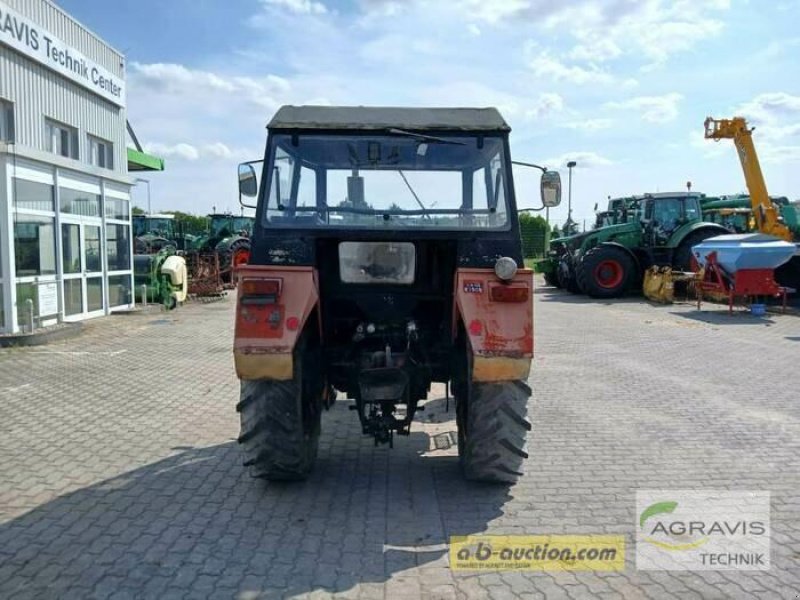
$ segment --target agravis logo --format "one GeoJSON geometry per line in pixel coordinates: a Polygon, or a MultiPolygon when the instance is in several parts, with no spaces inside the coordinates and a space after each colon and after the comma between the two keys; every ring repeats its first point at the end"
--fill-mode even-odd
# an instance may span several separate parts
{"type": "Polygon", "coordinates": [[[672,514],[678,505],[676,501],[664,501],[649,505],[640,515],[639,523],[642,530],[649,531],[649,535],[643,539],[649,543],[664,549],[675,551],[694,549],[708,541],[708,537],[704,536],[697,539],[692,538],[691,527],[688,535],[685,526],[680,522],[670,522],[666,524],[661,520],[657,520],[646,528],[645,525],[649,518],[662,514],[672,514]],[[657,535],[664,535],[667,539],[658,539],[657,535]]]}
{"type": "Polygon", "coordinates": [[[641,569],[691,570],[748,568],[753,569],[769,569],[769,492],[680,491],[637,491],[637,567],[641,569]]]}

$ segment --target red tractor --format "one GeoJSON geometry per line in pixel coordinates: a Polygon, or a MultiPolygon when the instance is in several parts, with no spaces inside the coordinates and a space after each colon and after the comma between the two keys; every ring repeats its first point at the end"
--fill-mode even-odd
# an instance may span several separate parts
{"type": "MultiPolygon", "coordinates": [[[[316,458],[323,409],[330,407],[339,392],[352,399],[363,433],[391,446],[396,435],[408,435],[414,416],[436,381],[449,385],[455,397],[460,461],[467,479],[506,482],[516,480],[526,457],[527,407],[531,391],[527,383],[533,351],[533,271],[524,269],[508,139],[510,129],[496,109],[297,107],[282,107],[270,122],[265,161],[259,177],[251,162],[240,166],[239,179],[241,195],[258,198],[249,264],[239,268],[234,353],[236,370],[241,382],[239,440],[253,475],[276,480],[305,479],[316,458]]],[[[542,168],[542,205],[555,206],[560,200],[559,174],[542,168]]]]}

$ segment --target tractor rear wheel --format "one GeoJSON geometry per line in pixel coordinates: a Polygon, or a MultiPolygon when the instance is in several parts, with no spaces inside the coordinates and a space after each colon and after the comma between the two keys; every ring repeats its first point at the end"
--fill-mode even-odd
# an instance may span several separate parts
{"type": "Polygon", "coordinates": [[[457,405],[458,445],[460,462],[464,476],[467,480],[498,483],[514,483],[522,474],[522,463],[528,456],[526,445],[527,432],[531,430],[531,424],[527,419],[527,403],[532,391],[522,380],[509,382],[488,383],[462,382],[459,388],[460,395],[456,398],[457,405]]]}
{"type": "Polygon", "coordinates": [[[636,270],[636,265],[633,259],[624,249],[614,246],[601,246],[590,249],[583,257],[577,269],[577,278],[581,287],[590,296],[596,298],[614,298],[622,296],[630,286],[636,270]]]}
{"type": "Polygon", "coordinates": [[[250,258],[251,246],[250,240],[246,238],[241,237],[234,240],[230,245],[225,248],[218,248],[219,252],[220,270],[223,274],[223,280],[227,283],[233,282],[233,270],[237,267],[248,263],[250,258]]]}
{"type": "Polygon", "coordinates": [[[294,369],[294,378],[289,381],[255,380],[242,380],[240,401],[236,407],[241,416],[241,433],[238,440],[242,447],[245,458],[244,466],[250,467],[252,476],[275,481],[295,481],[305,479],[311,471],[316,458],[320,431],[320,420],[322,404],[322,388],[313,369],[316,364],[310,355],[295,352],[294,369]]]}
{"type": "Polygon", "coordinates": [[[701,243],[707,239],[723,234],[723,232],[715,230],[702,229],[688,234],[677,248],[673,257],[673,269],[688,272],[692,270],[692,264],[693,260],[692,247],[701,243]]]}

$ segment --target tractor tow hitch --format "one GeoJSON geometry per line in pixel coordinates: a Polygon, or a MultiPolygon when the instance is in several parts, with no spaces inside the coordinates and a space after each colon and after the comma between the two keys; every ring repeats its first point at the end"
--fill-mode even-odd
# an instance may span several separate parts
{"type": "Polygon", "coordinates": [[[395,431],[402,435],[409,435],[411,420],[407,410],[408,402],[408,376],[402,369],[393,367],[384,367],[362,371],[359,376],[359,384],[360,398],[357,404],[362,425],[363,433],[374,435],[375,445],[388,444],[393,448],[393,436],[395,431]],[[398,418],[397,413],[403,410],[403,418],[398,418]],[[398,403],[406,406],[405,410],[398,408],[398,403]]]}

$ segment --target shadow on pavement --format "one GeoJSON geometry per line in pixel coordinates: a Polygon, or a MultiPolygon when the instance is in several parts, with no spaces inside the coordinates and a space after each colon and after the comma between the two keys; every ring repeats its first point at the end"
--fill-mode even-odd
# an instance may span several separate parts
{"type": "Polygon", "coordinates": [[[534,293],[543,296],[539,299],[545,302],[557,302],[567,304],[589,304],[610,306],[628,303],[631,304],[644,302],[644,299],[639,295],[627,295],[621,298],[607,299],[603,299],[593,298],[583,294],[574,294],[558,288],[547,288],[543,289],[539,288],[534,293]]]}
{"type": "MultiPolygon", "coordinates": [[[[115,593],[138,598],[164,598],[189,592],[189,597],[286,597],[318,590],[341,593],[360,583],[382,584],[406,569],[435,565],[446,578],[446,543],[449,536],[484,532],[509,498],[508,487],[470,484],[460,477],[457,456],[435,456],[428,435],[422,432],[395,439],[395,449],[377,448],[353,426],[336,425],[336,420],[355,417],[341,405],[331,410],[332,423],[322,438],[318,462],[310,479],[304,483],[276,484],[250,478],[242,467],[236,442],[180,451],[170,457],[62,496],[0,525],[0,598],[100,598],[115,593]]],[[[407,593],[418,595],[411,586],[407,593]]]]}
{"type": "Polygon", "coordinates": [[[762,317],[758,317],[742,310],[734,310],[733,314],[728,314],[727,309],[723,309],[711,311],[703,311],[697,310],[690,312],[680,312],[670,311],[671,315],[705,323],[723,326],[739,325],[762,326],[768,326],[772,325],[776,322],[768,316],[762,317]]]}

